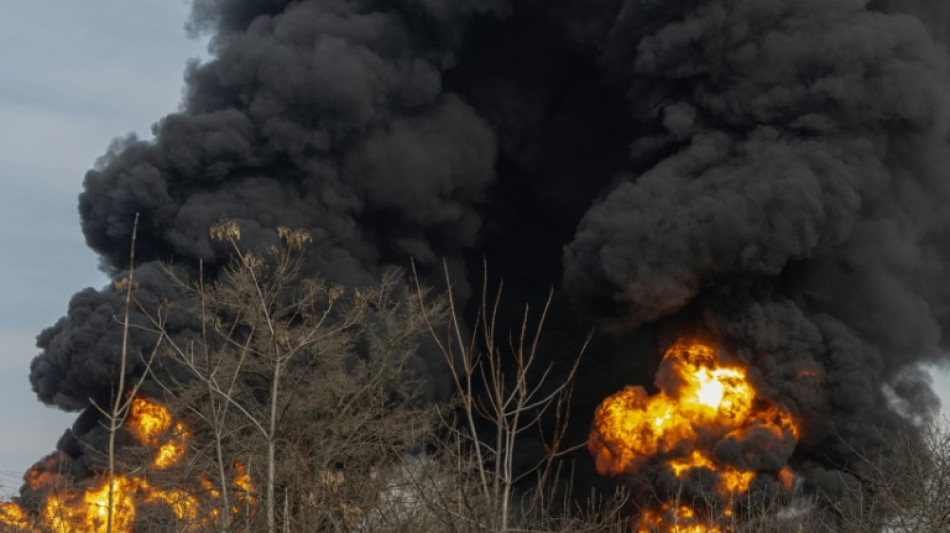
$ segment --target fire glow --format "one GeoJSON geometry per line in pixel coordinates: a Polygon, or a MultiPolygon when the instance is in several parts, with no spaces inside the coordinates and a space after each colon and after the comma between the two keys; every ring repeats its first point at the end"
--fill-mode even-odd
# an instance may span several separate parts
{"type": "MultiPolygon", "coordinates": [[[[23,508],[15,502],[0,502],[0,526],[1,530],[61,533],[81,531],[97,533],[107,531],[109,500],[109,484],[107,475],[103,474],[83,484],[82,490],[69,488],[69,481],[61,474],[31,470],[24,478],[29,489],[44,493],[44,500],[38,513],[23,508]]],[[[218,513],[217,509],[206,500],[216,500],[221,496],[206,479],[200,478],[196,480],[199,491],[159,488],[143,477],[116,474],[114,479],[112,532],[131,533],[135,522],[137,506],[141,504],[166,506],[187,530],[196,530],[214,521],[218,513]]],[[[127,426],[136,439],[152,453],[150,468],[154,470],[164,470],[179,464],[187,449],[186,444],[191,435],[184,425],[173,420],[166,407],[136,396],[130,406],[127,426]]],[[[236,477],[231,481],[236,493],[246,503],[254,503],[256,490],[243,464],[235,465],[236,477]]]]}
{"type": "Polygon", "coordinates": [[[173,423],[172,418],[167,409],[160,405],[149,402],[142,398],[135,398],[130,408],[129,422],[138,439],[145,444],[158,448],[153,463],[155,467],[164,469],[178,462],[184,454],[185,450],[184,442],[191,436],[180,422],[173,423]],[[166,442],[161,442],[163,437],[167,438],[166,442]]]}
{"type": "MultiPolygon", "coordinates": [[[[766,431],[771,439],[788,444],[792,450],[800,432],[792,415],[758,396],[743,367],[721,363],[713,347],[697,342],[679,342],[667,350],[657,374],[658,393],[650,397],[642,387],[631,386],[605,399],[597,409],[588,446],[596,461],[598,472],[604,475],[617,476],[642,472],[646,466],[659,465],[681,481],[698,468],[717,474],[715,489],[727,506],[726,513],[731,514],[736,497],[747,492],[752,481],[761,474],[767,474],[789,488],[793,475],[787,466],[777,471],[748,469],[718,460],[713,452],[714,445],[725,440],[743,441],[748,436],[766,431]]],[[[639,531],[684,531],[713,532],[724,530],[710,525],[702,511],[680,502],[665,501],[648,506],[632,529],[639,531]]]]}

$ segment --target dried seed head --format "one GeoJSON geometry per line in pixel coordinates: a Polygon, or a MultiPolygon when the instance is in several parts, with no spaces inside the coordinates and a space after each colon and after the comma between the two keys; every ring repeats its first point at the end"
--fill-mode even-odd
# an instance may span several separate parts
{"type": "Polygon", "coordinates": [[[237,223],[232,219],[222,218],[210,227],[209,233],[212,238],[216,240],[230,240],[235,241],[240,240],[240,229],[237,223]]]}
{"type": "MultiPolygon", "coordinates": [[[[129,278],[121,278],[123,279],[113,281],[114,287],[116,291],[121,292],[125,291],[129,285],[129,278]]],[[[132,282],[132,290],[138,289],[139,285],[137,282],[132,282]]]]}
{"type": "Polygon", "coordinates": [[[369,303],[369,298],[368,294],[364,290],[357,288],[355,291],[355,304],[356,308],[361,310],[367,307],[369,303]]]}
{"type": "Polygon", "coordinates": [[[259,257],[251,252],[247,252],[241,256],[244,265],[248,268],[252,270],[258,271],[262,269],[265,264],[264,260],[259,257]]]}
{"type": "Polygon", "coordinates": [[[291,229],[282,226],[277,228],[279,238],[292,250],[301,250],[307,242],[312,240],[309,232],[303,229],[291,229]]]}

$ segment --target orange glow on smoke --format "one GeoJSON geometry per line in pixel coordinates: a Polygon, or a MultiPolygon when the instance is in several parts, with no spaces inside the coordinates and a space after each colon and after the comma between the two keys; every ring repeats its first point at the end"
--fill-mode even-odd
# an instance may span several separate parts
{"type": "Polygon", "coordinates": [[[719,481],[717,487],[719,492],[736,494],[746,492],[751,482],[757,474],[755,471],[745,471],[739,470],[729,465],[718,466],[710,459],[697,450],[688,457],[678,457],[669,459],[667,463],[678,477],[686,471],[695,468],[705,468],[719,472],[719,481]]]}
{"type": "MultiPolygon", "coordinates": [[[[777,441],[797,440],[799,432],[796,422],[790,414],[758,396],[743,367],[721,363],[715,348],[699,342],[680,342],[668,349],[661,364],[657,380],[660,391],[651,397],[642,387],[629,386],[604,400],[596,411],[588,447],[595,459],[598,472],[605,475],[635,474],[648,465],[665,465],[679,481],[695,469],[704,469],[718,474],[715,490],[727,502],[734,502],[737,496],[746,493],[759,472],[716,461],[711,446],[727,436],[741,439],[751,431],[771,433],[777,441]]],[[[687,505],[662,503],[641,513],[638,531],[719,532],[698,510],[687,505]]],[[[795,477],[787,467],[780,472],[769,472],[770,477],[777,478],[788,488],[795,477]]]]}
{"type": "Polygon", "coordinates": [[[173,422],[171,415],[165,407],[148,401],[140,397],[135,397],[131,403],[128,422],[130,428],[136,436],[143,444],[158,448],[153,461],[154,466],[163,469],[177,463],[186,452],[185,441],[191,436],[180,422],[173,422]]]}
{"type": "MultiPolygon", "coordinates": [[[[109,504],[109,485],[107,473],[83,484],[82,490],[71,488],[66,477],[55,473],[32,470],[24,476],[28,488],[43,493],[45,500],[38,514],[34,515],[13,502],[0,503],[0,530],[51,532],[55,533],[84,532],[98,533],[107,531],[109,504]]],[[[137,507],[142,504],[158,505],[169,509],[179,522],[178,531],[194,531],[206,528],[213,523],[218,514],[213,502],[203,500],[216,499],[221,495],[216,491],[208,490],[209,482],[203,478],[193,480],[200,489],[193,491],[177,488],[165,489],[155,486],[143,477],[115,474],[113,489],[113,531],[117,533],[131,533],[134,529],[137,507]]],[[[161,470],[173,467],[185,456],[190,433],[181,422],[175,422],[165,407],[136,396],[131,402],[127,424],[128,430],[153,454],[152,467],[161,470]]],[[[249,504],[256,503],[254,485],[243,464],[235,463],[236,477],[231,481],[238,499],[249,504]]],[[[239,513],[240,509],[234,508],[233,513],[239,513]]]]}
{"type": "Polygon", "coordinates": [[[778,479],[783,486],[787,491],[791,491],[794,487],[795,475],[787,465],[778,474],[778,479]]]}
{"type": "Polygon", "coordinates": [[[724,533],[723,529],[711,524],[701,522],[695,511],[686,505],[674,506],[670,504],[664,504],[659,510],[648,509],[641,514],[639,526],[630,529],[639,533],[652,533],[658,531],[668,531],[674,533],[724,533]]]}

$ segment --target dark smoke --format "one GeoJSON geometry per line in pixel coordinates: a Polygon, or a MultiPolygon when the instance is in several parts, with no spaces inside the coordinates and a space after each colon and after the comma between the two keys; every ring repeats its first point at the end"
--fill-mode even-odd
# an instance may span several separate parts
{"type": "MultiPolygon", "coordinates": [[[[565,253],[565,288],[588,308],[602,312],[615,327],[626,328],[690,313],[759,372],[763,393],[802,416],[805,424],[799,454],[847,465],[849,457],[843,441],[874,447],[885,433],[904,425],[887,396],[899,398],[905,413],[927,416],[938,401],[915,364],[941,357],[942,325],[947,323],[945,206],[948,190],[945,169],[949,168],[947,49],[918,17],[900,11],[897,2],[749,2],[681,2],[677,8],[659,14],[646,2],[626,4],[605,44],[607,63],[625,69],[634,88],[629,95],[643,119],[660,121],[673,152],[655,165],[623,180],[586,213],[565,253]]],[[[945,4],[917,2],[915,12],[947,16],[945,4]]]]}
{"type": "MultiPolygon", "coordinates": [[[[910,418],[928,418],[938,402],[918,364],[946,359],[942,331],[950,318],[950,285],[945,280],[950,243],[950,153],[948,138],[950,4],[940,0],[310,0],[196,0],[190,31],[211,34],[211,61],[189,65],[183,108],[156,123],[154,140],[120,139],[87,175],[79,206],[87,243],[101,255],[103,269],[117,276],[127,267],[131,220],[140,211],[141,284],[155,299],[176,297],[150,262],[221,264],[228,251],[208,239],[208,225],[224,215],[237,219],[248,247],[275,243],[277,226],[305,227],[314,237],[309,267],[333,281],[359,285],[414,257],[424,273],[435,275],[445,257],[463,291],[477,286],[484,257],[515,299],[537,299],[551,283],[561,287],[560,335],[577,345],[590,324],[610,332],[588,359],[578,405],[586,422],[595,404],[627,382],[650,383],[655,359],[675,332],[703,329],[751,367],[762,394],[806,420],[794,461],[815,485],[837,483],[822,471],[851,461],[842,439],[874,446],[882,432],[900,430],[910,418]]],[[[74,296],[67,317],[41,334],[30,380],[41,401],[74,411],[107,394],[115,380],[119,294],[88,289],[74,296]]],[[[777,448],[752,435],[717,447],[723,460],[742,460],[744,447],[777,448]]],[[[430,368],[433,395],[445,388],[437,368],[420,356],[419,368],[430,368]]]]}

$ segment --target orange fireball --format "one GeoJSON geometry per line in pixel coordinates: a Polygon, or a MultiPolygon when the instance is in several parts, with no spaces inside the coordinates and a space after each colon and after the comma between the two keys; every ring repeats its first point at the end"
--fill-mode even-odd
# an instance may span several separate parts
{"type": "MultiPolygon", "coordinates": [[[[713,445],[726,438],[740,440],[747,434],[766,432],[777,442],[795,443],[799,430],[791,414],[760,397],[749,380],[746,369],[739,364],[724,364],[713,347],[699,342],[682,342],[674,345],[666,352],[657,375],[658,393],[651,396],[641,387],[630,386],[604,400],[596,411],[588,447],[595,459],[598,472],[607,476],[639,472],[647,465],[665,465],[677,479],[683,479],[694,469],[705,469],[719,474],[715,490],[729,503],[738,495],[745,493],[760,472],[715,460],[713,445]]],[[[719,531],[703,524],[703,518],[691,507],[668,502],[640,513],[640,531],[719,531]]],[[[769,472],[787,484],[790,471],[786,469],[780,472],[769,472]]]]}
{"type": "Polygon", "coordinates": [[[137,396],[132,401],[129,413],[129,427],[138,439],[144,444],[158,448],[153,461],[154,466],[163,469],[177,463],[184,454],[186,449],[184,441],[191,436],[180,422],[173,422],[171,415],[165,407],[137,396]]]}
{"type": "MultiPolygon", "coordinates": [[[[65,476],[52,472],[44,472],[34,468],[24,478],[30,490],[43,492],[45,500],[38,514],[34,515],[13,502],[0,503],[0,531],[37,531],[63,533],[76,531],[91,532],[104,532],[108,530],[109,503],[109,484],[106,475],[85,482],[81,489],[71,487],[65,476]]],[[[119,533],[132,532],[135,521],[137,506],[144,503],[161,505],[171,510],[180,523],[179,531],[192,531],[206,528],[217,516],[216,507],[200,501],[195,492],[178,488],[166,489],[156,487],[143,477],[118,475],[114,477],[112,507],[112,531],[119,533]]],[[[130,405],[128,428],[138,440],[154,453],[151,466],[160,469],[169,468],[180,462],[187,450],[187,442],[191,434],[183,424],[173,420],[167,408],[136,396],[130,405]]],[[[231,483],[240,500],[254,505],[256,489],[243,464],[235,463],[236,476],[231,483]]],[[[207,480],[199,478],[194,481],[203,488],[196,492],[212,499],[220,497],[216,490],[209,490],[207,480]]],[[[231,511],[236,514],[241,511],[236,507],[231,511]]]]}

